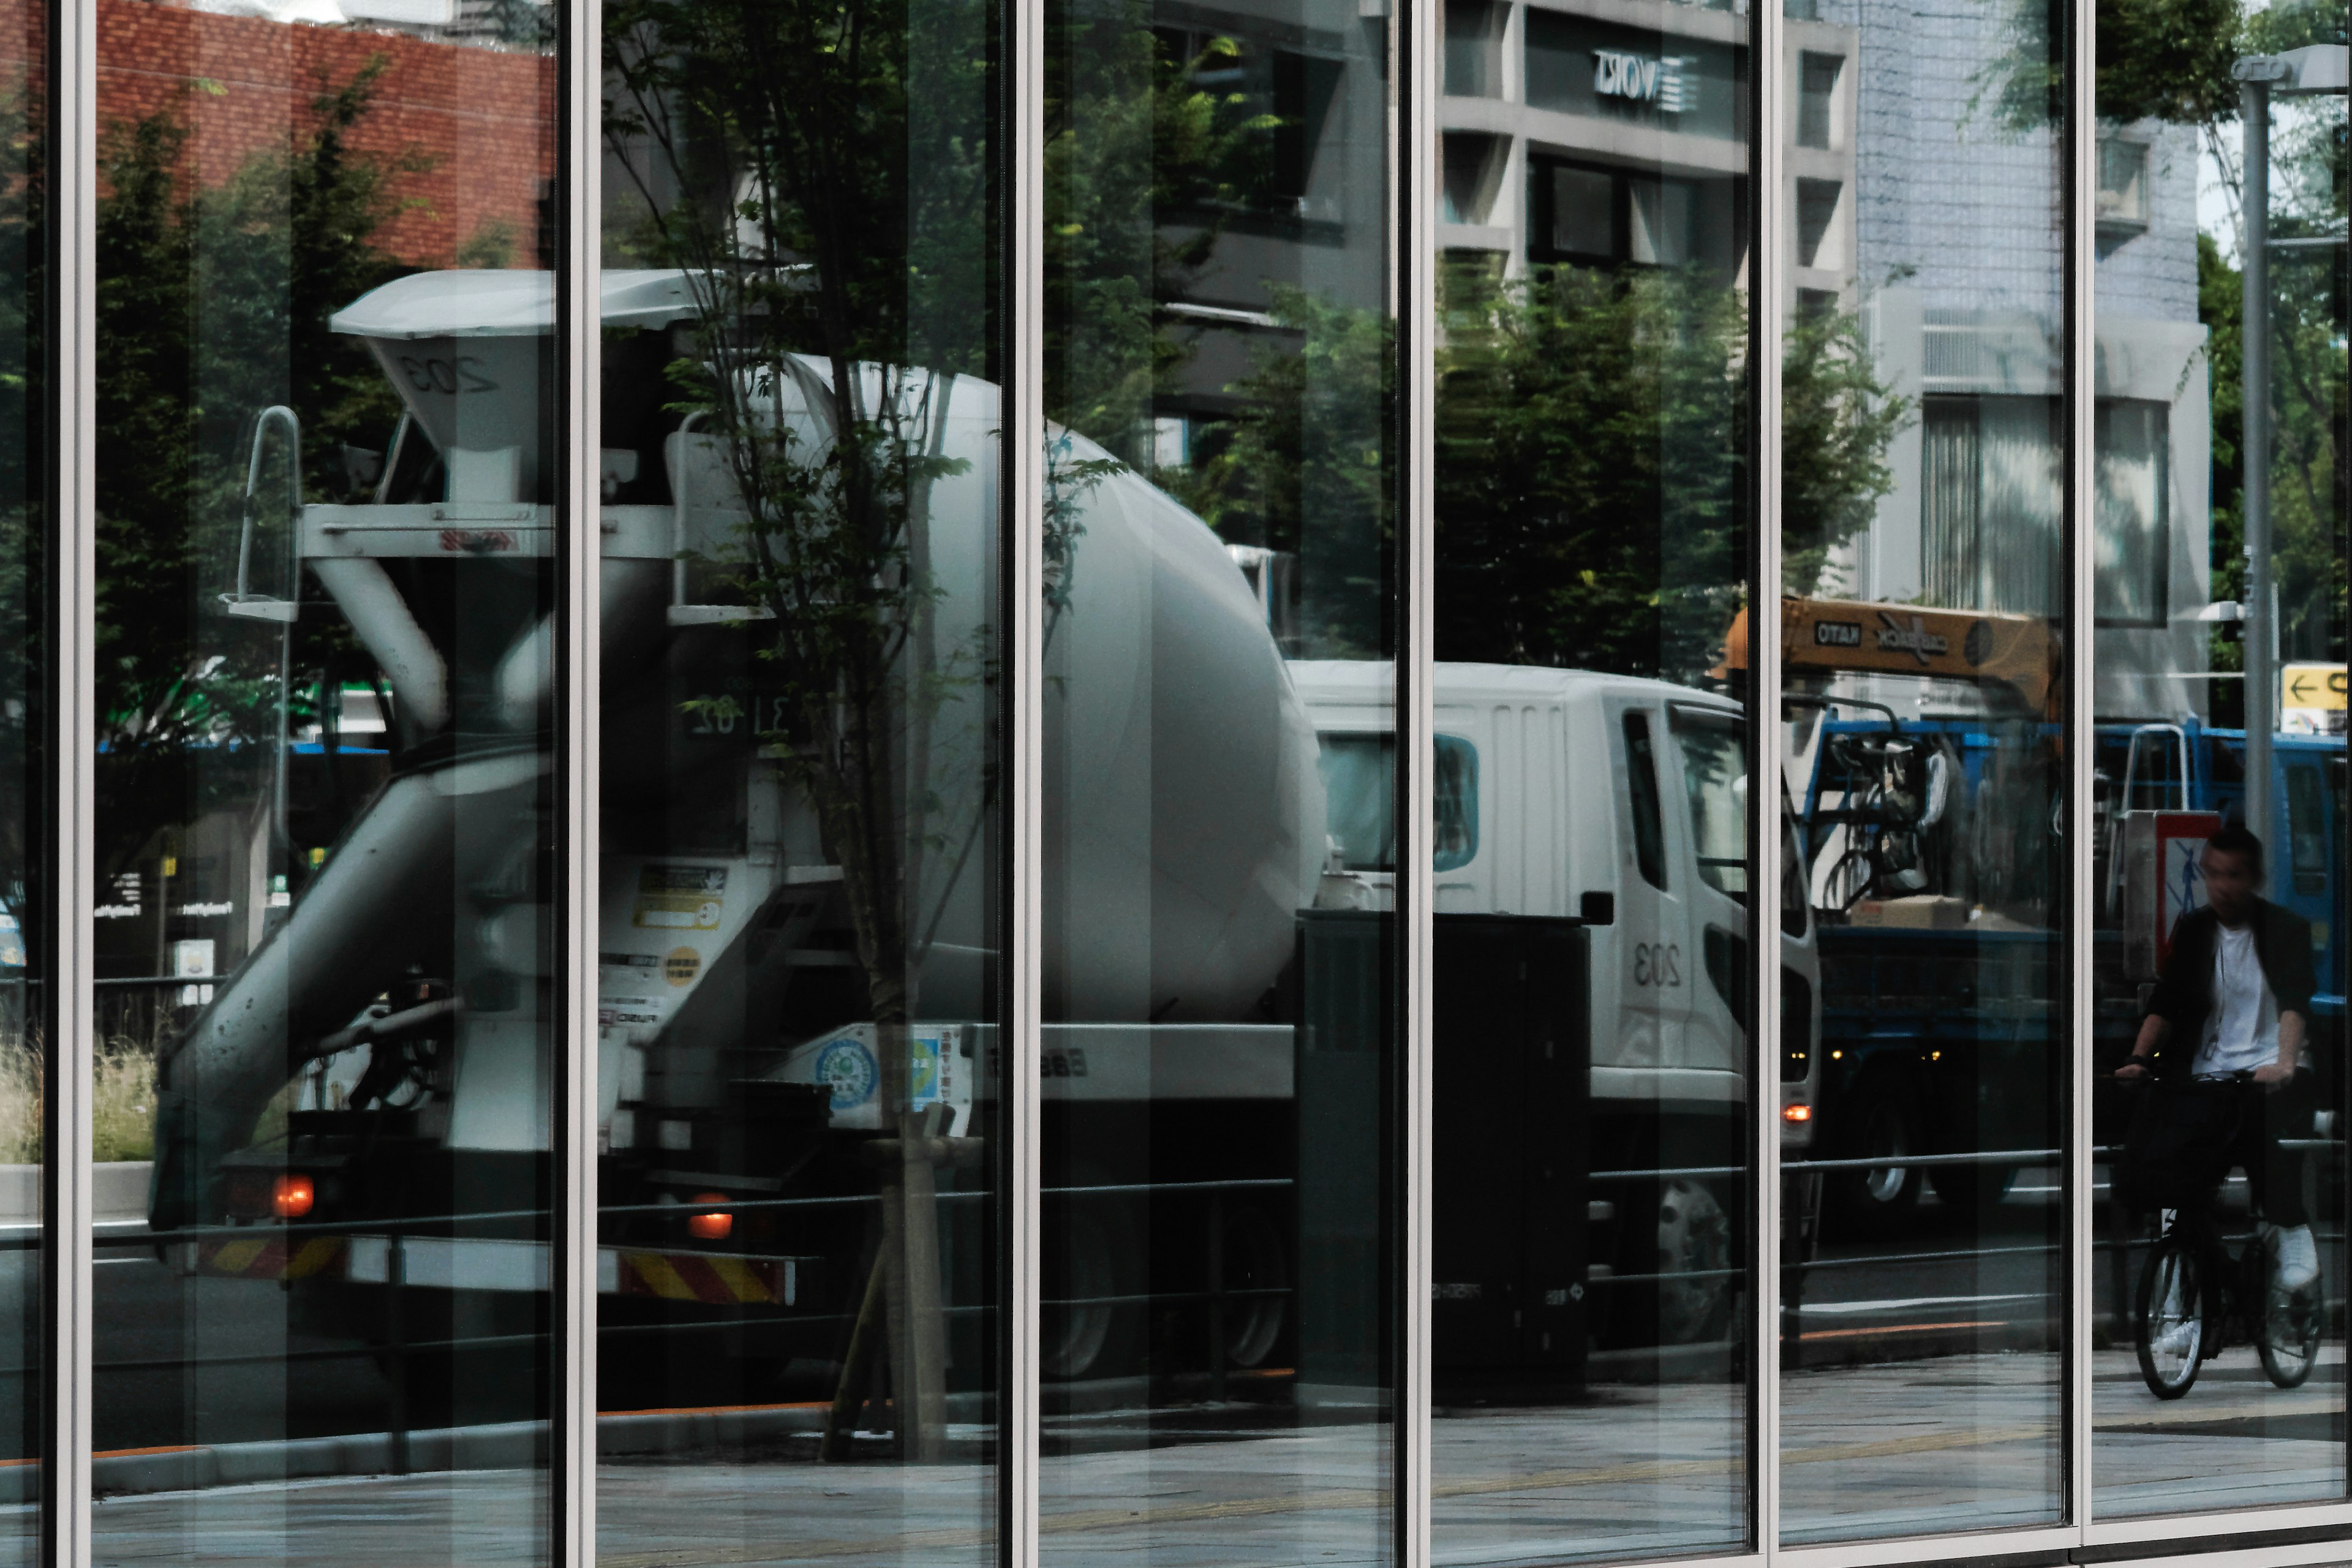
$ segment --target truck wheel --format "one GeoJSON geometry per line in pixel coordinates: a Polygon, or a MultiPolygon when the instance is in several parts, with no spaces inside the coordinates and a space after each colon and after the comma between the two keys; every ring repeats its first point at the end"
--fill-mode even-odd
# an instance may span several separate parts
{"type": "MultiPolygon", "coordinates": [[[[1835,1173],[1832,1178],[1836,1209],[1849,1232],[1870,1240],[1888,1237],[1906,1227],[1919,1199],[1924,1172],[1908,1165],[1892,1165],[1869,1170],[1835,1173]]],[[[1920,1118],[1916,1100],[1901,1088],[1885,1087],[1860,1101],[1853,1119],[1855,1136],[1843,1153],[1848,1158],[1872,1158],[1916,1153],[1921,1152],[1920,1118]]]]}
{"type": "Polygon", "coordinates": [[[1141,1272],[1133,1240],[1135,1230],[1125,1209],[1100,1200],[1073,1202],[1049,1214],[1044,1230],[1049,1239],[1043,1259],[1042,1294],[1046,1304],[1042,1310],[1040,1370],[1045,1379],[1063,1381],[1117,1375],[1126,1370],[1134,1353],[1139,1316],[1136,1303],[1106,1301],[1102,1298],[1136,1295],[1141,1289],[1141,1272]]]}
{"type": "Polygon", "coordinates": [[[1712,1193],[1696,1182],[1676,1179],[1661,1190],[1657,1219],[1657,1304],[1659,1342],[1667,1344],[1712,1342],[1727,1336],[1736,1298],[1731,1222],[1712,1193]]]}
{"type": "Polygon", "coordinates": [[[1228,1300],[1224,1307],[1224,1352],[1228,1365],[1250,1369],[1264,1365],[1276,1351],[1287,1320],[1289,1275],[1283,1233],[1264,1208],[1252,1205],[1237,1207],[1224,1219],[1223,1279],[1227,1290],[1280,1292],[1241,1296],[1228,1300]]]}

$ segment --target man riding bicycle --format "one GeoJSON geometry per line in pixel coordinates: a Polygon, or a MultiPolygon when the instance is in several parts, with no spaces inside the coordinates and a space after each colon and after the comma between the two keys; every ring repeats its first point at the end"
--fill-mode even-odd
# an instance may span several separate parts
{"type": "MultiPolygon", "coordinates": [[[[2233,1165],[2244,1169],[2255,1205],[2276,1229],[2276,1285],[2299,1291],[2318,1278],[2317,1254],[2304,1202],[2300,1157],[2278,1143],[2308,1121],[2309,1109],[2301,1067],[2315,983],[2309,924],[2255,893],[2263,877],[2263,846],[2247,828],[2232,822],[2210,837],[2200,857],[2207,903],[2179,919],[2131,1056],[2115,1076],[2127,1086],[2157,1080],[2197,1086],[2205,1112],[2165,1130],[2146,1116],[2136,1121],[2118,1177],[2127,1186],[2150,1187],[2210,1173],[2208,1192],[2233,1165]],[[2168,1133],[2197,1147],[2164,1147],[2168,1133]],[[2186,1051],[2166,1048],[2176,1041],[2189,1043],[2186,1051]]],[[[2181,1206],[2168,1197],[2159,1206],[2181,1206]]]]}

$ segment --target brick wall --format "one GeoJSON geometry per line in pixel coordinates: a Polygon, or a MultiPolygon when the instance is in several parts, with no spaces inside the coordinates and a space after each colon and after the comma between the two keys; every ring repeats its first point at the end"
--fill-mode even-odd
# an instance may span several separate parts
{"type": "MultiPolygon", "coordinates": [[[[257,153],[289,148],[316,125],[310,104],[322,91],[346,84],[375,57],[386,63],[373,89],[373,106],[350,136],[354,150],[381,160],[415,164],[392,182],[396,213],[378,241],[406,263],[425,268],[453,266],[461,245],[501,224],[514,236],[511,265],[534,266],[541,184],[553,174],[556,62],[550,57],[425,40],[408,35],[215,15],[149,0],[99,0],[99,116],[101,127],[169,110],[189,131],[184,175],[210,185],[229,178],[257,153]]],[[[25,38],[26,56],[38,58],[39,40],[5,24],[26,14],[14,3],[0,18],[0,38],[25,38]]]]}

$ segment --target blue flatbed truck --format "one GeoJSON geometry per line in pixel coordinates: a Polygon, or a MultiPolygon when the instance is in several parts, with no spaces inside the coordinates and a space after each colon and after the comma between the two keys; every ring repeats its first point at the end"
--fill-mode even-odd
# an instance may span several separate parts
{"type": "MultiPolygon", "coordinates": [[[[2058,1148],[2064,1100],[2063,1054],[2065,942],[2058,923],[1935,892],[1939,872],[1990,847],[2014,910],[2059,908],[2063,887],[2028,885],[2057,865],[2056,729],[2044,723],[1855,716],[1832,700],[1804,802],[1805,855],[1815,874],[1822,973],[1822,1059],[1815,1146],[1822,1159],[1976,1154],[2058,1148]],[[1889,740],[1916,755],[1941,752],[1946,805],[1942,844],[1917,833],[1902,872],[1856,854],[1855,844],[1918,812],[1921,799],[1857,775],[1856,760],[1883,758],[1889,740]],[[1985,830],[1997,814],[2007,832],[1985,830]],[[2037,752],[2043,765],[2017,765],[2037,752]]],[[[2122,861],[2126,820],[2131,813],[2208,813],[2223,821],[2243,810],[2244,733],[2183,721],[2096,726],[2093,1052],[2102,1072],[2131,1047],[2153,972],[2154,942],[2125,924],[2132,903],[2122,861]]],[[[2280,733],[2273,742],[2271,870],[2264,894],[2311,921],[2318,981],[2310,1056],[2325,1105],[2342,1110],[2347,941],[2339,910],[2347,858],[2346,739],[2342,734],[2280,733]]],[[[1902,1231],[1925,1191],[1948,1206],[1997,1202],[2023,1162],[1834,1172],[1827,1215],[1833,1233],[1880,1237],[1902,1231]]],[[[2104,1144],[2121,1135],[2122,1100],[2104,1092],[2094,1100],[2094,1139],[2104,1144]]]]}

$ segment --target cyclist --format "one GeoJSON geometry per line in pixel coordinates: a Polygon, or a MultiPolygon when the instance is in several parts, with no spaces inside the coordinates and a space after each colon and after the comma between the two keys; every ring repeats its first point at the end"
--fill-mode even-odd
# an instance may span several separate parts
{"type": "Polygon", "coordinates": [[[2276,1229],[2276,1286],[2300,1291],[2318,1277],[2317,1251],[2304,1205],[2299,1155],[2278,1147],[2281,1137],[2308,1120],[2305,1082],[2299,1075],[2315,983],[2309,924],[2256,894],[2264,872],[2263,845],[2244,826],[2232,822],[2211,835],[2199,857],[2207,904],[2180,917],[2130,1058],[2115,1075],[2126,1085],[2145,1082],[2150,1074],[2207,1086],[2200,1093],[2235,1098],[2234,1114],[2210,1121],[2210,1137],[2221,1146],[2197,1152],[2217,1178],[2233,1165],[2244,1169],[2255,1205],[2276,1229]],[[2165,1050],[2175,1040],[2192,1043],[2188,1052],[2165,1050]]]}

